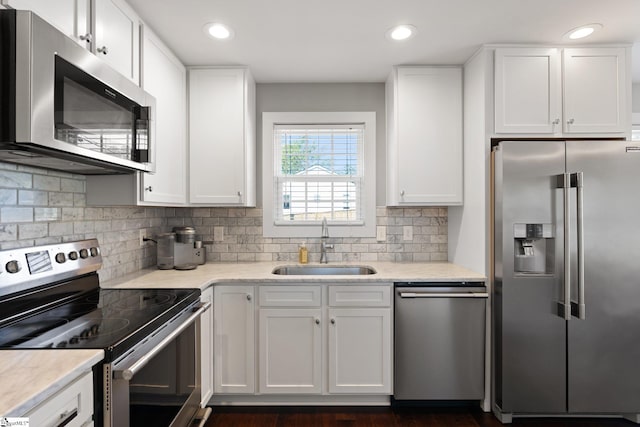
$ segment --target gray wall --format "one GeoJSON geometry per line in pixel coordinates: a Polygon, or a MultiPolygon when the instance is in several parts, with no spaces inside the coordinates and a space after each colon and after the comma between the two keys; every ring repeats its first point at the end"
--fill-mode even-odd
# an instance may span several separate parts
{"type": "Polygon", "coordinates": [[[376,111],[376,175],[376,206],[384,206],[386,201],[385,195],[386,153],[385,83],[284,83],[282,84],[257,84],[256,92],[257,140],[257,205],[262,207],[262,112],[311,112],[334,111],[376,111]]]}

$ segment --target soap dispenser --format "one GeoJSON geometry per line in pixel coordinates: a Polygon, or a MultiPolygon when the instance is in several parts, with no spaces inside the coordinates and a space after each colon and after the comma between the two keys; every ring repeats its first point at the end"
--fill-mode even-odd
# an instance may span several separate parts
{"type": "Polygon", "coordinates": [[[299,263],[303,264],[307,264],[308,262],[308,250],[306,246],[306,242],[304,240],[299,247],[299,263]]]}

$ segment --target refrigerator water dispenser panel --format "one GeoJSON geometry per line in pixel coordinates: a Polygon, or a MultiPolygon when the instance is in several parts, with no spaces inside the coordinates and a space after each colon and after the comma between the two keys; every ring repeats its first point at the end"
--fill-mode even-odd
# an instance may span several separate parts
{"type": "Polygon", "coordinates": [[[514,226],[514,272],[524,274],[553,274],[554,249],[555,245],[552,230],[552,224],[530,224],[516,223],[514,226]]]}

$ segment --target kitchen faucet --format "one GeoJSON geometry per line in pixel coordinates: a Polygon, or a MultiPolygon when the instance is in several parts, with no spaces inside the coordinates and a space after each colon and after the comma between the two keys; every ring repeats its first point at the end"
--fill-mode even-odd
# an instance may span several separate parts
{"type": "Polygon", "coordinates": [[[321,250],[320,263],[324,263],[324,264],[328,263],[326,250],[335,248],[333,244],[327,244],[327,240],[329,237],[328,227],[326,217],[322,220],[321,243],[321,250]]]}

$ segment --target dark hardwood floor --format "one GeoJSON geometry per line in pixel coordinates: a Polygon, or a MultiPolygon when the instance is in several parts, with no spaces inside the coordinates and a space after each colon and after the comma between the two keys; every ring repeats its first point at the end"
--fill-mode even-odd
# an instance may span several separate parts
{"type": "MultiPolygon", "coordinates": [[[[213,412],[205,427],[324,427],[332,426],[345,427],[422,427],[500,427],[504,426],[490,413],[484,413],[478,408],[402,408],[376,407],[214,407],[213,412]]],[[[511,427],[631,427],[637,425],[621,418],[516,418],[511,427]]]]}

